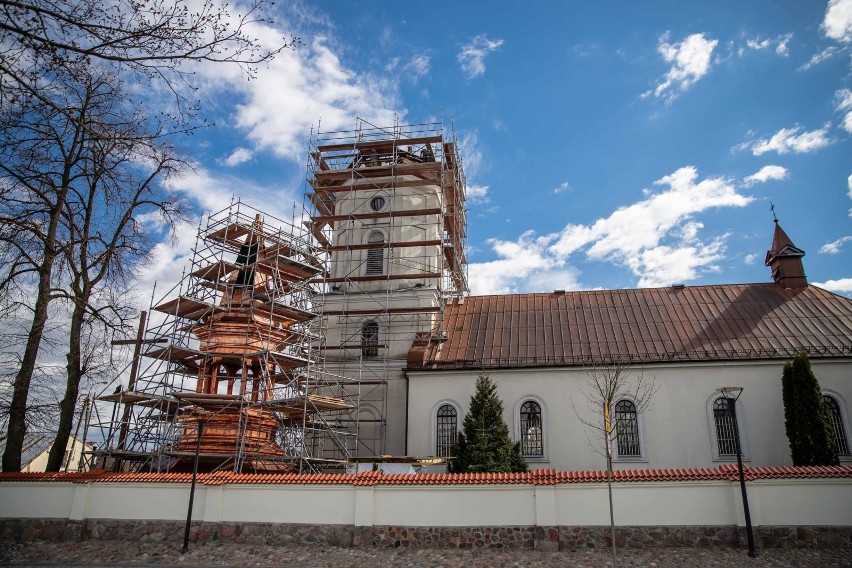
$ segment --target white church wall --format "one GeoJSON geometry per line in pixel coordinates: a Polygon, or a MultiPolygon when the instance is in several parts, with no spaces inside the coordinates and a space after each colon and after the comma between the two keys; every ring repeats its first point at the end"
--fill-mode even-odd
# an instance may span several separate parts
{"type": "MultiPolygon", "coordinates": [[[[708,407],[720,386],[744,386],[737,406],[746,464],[755,466],[791,464],[784,424],[781,390],[782,361],[756,362],[713,362],[649,365],[634,370],[631,376],[654,382],[659,388],[641,421],[644,460],[617,460],[616,468],[660,468],[711,467],[724,463],[735,463],[735,456],[715,457],[711,431],[712,411],[708,414],[708,407]]],[[[583,392],[588,390],[588,377],[583,368],[492,369],[487,372],[498,387],[498,393],[504,404],[504,417],[514,437],[518,439],[518,407],[524,399],[533,398],[541,403],[545,422],[545,458],[528,460],[531,468],[582,469],[604,469],[606,460],[594,450],[602,449],[603,442],[578,418],[593,419],[583,392]]],[[[409,371],[410,385],[408,450],[411,455],[429,456],[435,454],[432,410],[440,400],[455,400],[461,407],[459,429],[473,393],[477,371],[409,371]]],[[[852,361],[815,361],[812,365],[823,389],[838,393],[845,402],[852,399],[852,361]]]]}

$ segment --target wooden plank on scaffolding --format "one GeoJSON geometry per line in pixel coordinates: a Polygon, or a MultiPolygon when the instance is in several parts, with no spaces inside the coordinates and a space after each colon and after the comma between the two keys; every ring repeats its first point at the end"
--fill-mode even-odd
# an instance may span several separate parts
{"type": "Polygon", "coordinates": [[[161,359],[185,365],[192,365],[197,368],[198,363],[204,355],[199,351],[185,348],[173,345],[169,346],[150,350],[142,355],[157,359],[161,359]]]}
{"type": "Polygon", "coordinates": [[[119,403],[136,404],[141,402],[148,401],[157,397],[154,395],[138,392],[124,391],[122,392],[114,393],[98,397],[97,400],[101,401],[119,403]]]}
{"type": "MultiPolygon", "coordinates": [[[[356,179],[343,185],[339,185],[339,180],[330,182],[322,180],[312,179],[309,182],[316,192],[327,193],[336,193],[352,191],[386,190],[393,189],[413,188],[425,186],[430,186],[441,185],[440,176],[431,176],[417,177],[417,179],[397,179],[404,176],[392,176],[392,180],[387,180],[387,176],[381,176],[381,181],[372,181],[379,178],[370,178],[356,179]]],[[[412,176],[406,175],[405,178],[409,178],[412,176]]]]}
{"type": "Polygon", "coordinates": [[[278,276],[293,281],[304,280],[315,276],[323,272],[322,269],[300,261],[291,257],[282,255],[268,256],[264,255],[264,260],[256,265],[258,270],[263,273],[272,276],[278,276]]]}
{"type": "Polygon", "coordinates": [[[261,304],[254,304],[243,309],[252,313],[281,323],[290,322],[301,323],[312,319],[318,317],[318,314],[283,304],[278,303],[273,301],[261,304]]]}
{"type": "Polygon", "coordinates": [[[394,314],[421,313],[435,313],[440,312],[440,307],[435,306],[431,307],[422,307],[378,308],[350,310],[331,310],[323,312],[325,316],[339,316],[362,315],[394,314]]]}
{"type": "Polygon", "coordinates": [[[413,280],[419,280],[441,278],[442,273],[412,273],[410,274],[389,274],[381,275],[359,276],[354,276],[338,278],[328,278],[324,280],[312,280],[311,283],[320,284],[324,282],[331,283],[353,281],[367,281],[398,280],[404,279],[413,280]]]}
{"type": "Polygon", "coordinates": [[[272,407],[276,410],[282,411],[286,411],[290,410],[297,413],[303,412],[306,408],[308,412],[319,411],[328,411],[352,409],[354,405],[348,403],[343,399],[312,394],[307,394],[307,401],[304,396],[300,396],[284,399],[280,399],[265,401],[261,404],[265,407],[272,407]]]}
{"type": "Polygon", "coordinates": [[[372,243],[334,246],[327,247],[327,251],[358,250],[364,250],[384,248],[401,248],[425,246],[435,246],[444,243],[439,239],[431,240],[409,241],[403,242],[394,242],[372,243]]]}
{"type": "Polygon", "coordinates": [[[243,244],[243,240],[239,240],[253,231],[253,226],[239,223],[231,223],[225,227],[216,231],[209,233],[204,236],[205,239],[235,246],[239,246],[243,244]]]}
{"type": "Polygon", "coordinates": [[[327,163],[325,159],[320,152],[315,151],[310,153],[311,156],[320,169],[327,171],[331,169],[327,163]]]}
{"type": "MultiPolygon", "coordinates": [[[[330,246],[330,243],[322,231],[321,225],[309,220],[303,221],[306,227],[310,230],[312,235],[321,246],[326,247],[330,246]]],[[[321,224],[325,226],[325,223],[321,224]]]]}
{"type": "Polygon", "coordinates": [[[232,272],[236,271],[240,268],[232,263],[221,260],[208,266],[203,267],[191,273],[191,275],[211,282],[215,282],[232,272]]]}
{"type": "Polygon", "coordinates": [[[428,173],[440,168],[441,164],[438,162],[428,162],[424,163],[413,163],[389,164],[352,169],[325,171],[318,171],[314,173],[315,179],[325,181],[350,179],[355,175],[362,177],[367,177],[371,176],[378,177],[386,176],[388,170],[393,170],[394,175],[416,175],[428,173]]]}
{"type": "Polygon", "coordinates": [[[350,150],[357,149],[361,150],[374,148],[378,149],[390,147],[398,147],[421,145],[435,143],[440,143],[443,139],[441,135],[433,135],[431,136],[417,137],[409,138],[387,139],[372,141],[360,141],[352,143],[343,143],[322,145],[317,147],[318,153],[350,150]]]}
{"type": "Polygon", "coordinates": [[[403,217],[418,217],[432,215],[438,215],[442,213],[442,208],[431,208],[427,209],[420,209],[404,210],[381,212],[352,214],[347,215],[313,216],[310,218],[315,222],[324,222],[354,220],[366,220],[403,217]]]}
{"type": "Polygon", "coordinates": [[[155,310],[170,315],[192,320],[198,320],[205,315],[212,312],[218,308],[214,305],[184,296],[179,297],[168,301],[153,308],[155,310]]]}
{"type": "Polygon", "coordinates": [[[212,393],[199,393],[192,391],[174,391],[169,394],[178,400],[182,403],[200,406],[220,407],[233,405],[234,403],[243,401],[241,395],[232,395],[212,393]]]}

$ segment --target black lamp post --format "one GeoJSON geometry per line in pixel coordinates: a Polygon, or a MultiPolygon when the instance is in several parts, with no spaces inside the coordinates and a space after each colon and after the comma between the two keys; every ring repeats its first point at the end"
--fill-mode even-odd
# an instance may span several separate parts
{"type": "Polygon", "coordinates": [[[185,554],[188,550],[189,538],[196,482],[201,442],[206,421],[206,412],[205,417],[198,420],[198,429],[197,442],[195,451],[193,468],[189,501],[187,518],[185,528],[182,552],[180,553],[185,554]]]}
{"type": "Polygon", "coordinates": [[[731,413],[733,425],[738,471],[743,504],[743,509],[746,527],[746,532],[748,544],[748,556],[752,558],[758,557],[755,548],[755,543],[746,489],[738,424],[736,412],[736,403],[743,390],[743,387],[723,387],[718,390],[725,398],[731,413]]]}

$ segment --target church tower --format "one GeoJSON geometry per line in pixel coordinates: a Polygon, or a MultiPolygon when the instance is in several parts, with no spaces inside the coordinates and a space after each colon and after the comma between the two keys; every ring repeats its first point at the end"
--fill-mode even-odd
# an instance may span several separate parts
{"type": "Polygon", "coordinates": [[[775,219],[775,228],[771,248],[767,252],[765,260],[765,266],[770,267],[773,280],[784,288],[802,288],[808,285],[802,261],[805,252],[795,246],[775,219]]]}
{"type": "Polygon", "coordinates": [[[448,299],[467,294],[465,184],[455,138],[438,124],[377,128],[360,120],[356,131],[319,134],[312,154],[309,199],[314,208],[307,224],[329,262],[321,304],[325,323],[324,346],[326,368],[354,381],[351,390],[358,399],[359,417],[357,425],[359,457],[384,454],[404,455],[407,417],[407,379],[404,373],[411,344],[439,340],[444,306],[448,299]]]}

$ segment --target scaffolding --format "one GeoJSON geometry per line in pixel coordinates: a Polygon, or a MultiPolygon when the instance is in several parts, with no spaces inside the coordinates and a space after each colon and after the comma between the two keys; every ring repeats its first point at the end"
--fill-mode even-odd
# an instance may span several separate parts
{"type": "Polygon", "coordinates": [[[358,387],[355,381],[325,370],[322,353],[323,317],[316,297],[329,273],[303,225],[268,216],[238,200],[220,212],[209,215],[199,228],[190,266],[176,286],[157,301],[152,301],[147,321],[143,311],[127,388],[98,398],[103,403],[113,403],[111,417],[94,425],[105,442],[92,453],[94,466],[130,471],[187,471],[196,458],[202,471],[231,470],[239,472],[286,471],[315,471],[342,467],[357,450],[358,387]]]}
{"type": "Polygon", "coordinates": [[[422,356],[430,342],[442,341],[444,307],[448,300],[467,295],[465,180],[454,131],[439,123],[378,127],[358,118],[354,131],[317,132],[311,141],[305,223],[329,268],[327,277],[315,279],[322,287],[326,333],[323,340],[327,364],[337,374],[356,378],[356,392],[346,389],[359,403],[356,425],[359,458],[404,452],[404,442],[388,443],[388,425],[404,430],[405,415],[389,420],[388,400],[394,398],[394,381],[404,382],[403,372],[409,358],[422,356]]]}

